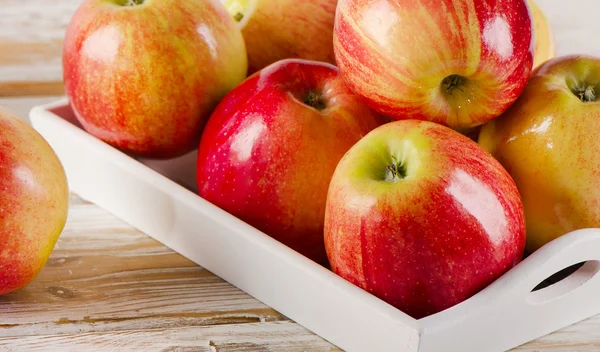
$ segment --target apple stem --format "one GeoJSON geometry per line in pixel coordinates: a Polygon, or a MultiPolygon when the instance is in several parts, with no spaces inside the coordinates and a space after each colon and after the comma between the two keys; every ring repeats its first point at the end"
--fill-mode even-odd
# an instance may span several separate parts
{"type": "Polygon", "coordinates": [[[445,92],[448,94],[452,95],[452,92],[457,89],[460,91],[464,91],[460,88],[466,83],[466,78],[462,76],[456,74],[452,74],[444,78],[442,82],[442,86],[445,92]]]}
{"type": "Polygon", "coordinates": [[[126,0],[125,5],[126,6],[134,6],[143,4],[145,0],[126,0]]]}
{"type": "Polygon", "coordinates": [[[327,107],[326,106],[321,96],[317,93],[313,91],[309,91],[306,95],[303,101],[305,104],[310,106],[318,110],[323,110],[327,107]]]}
{"type": "Polygon", "coordinates": [[[240,22],[243,18],[244,16],[241,12],[237,12],[233,17],[236,22],[240,22]]]}
{"type": "Polygon", "coordinates": [[[596,100],[595,92],[595,88],[593,85],[589,85],[584,88],[580,88],[577,90],[577,94],[580,100],[584,102],[591,102],[596,100]]]}
{"type": "Polygon", "coordinates": [[[387,182],[394,183],[400,181],[406,177],[406,167],[401,161],[397,161],[395,157],[392,156],[392,164],[386,165],[386,175],[385,179],[387,182]]]}

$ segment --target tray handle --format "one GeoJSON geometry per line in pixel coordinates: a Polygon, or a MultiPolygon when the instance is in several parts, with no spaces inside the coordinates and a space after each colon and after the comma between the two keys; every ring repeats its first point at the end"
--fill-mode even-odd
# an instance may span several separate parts
{"type": "Polygon", "coordinates": [[[540,337],[600,313],[600,229],[589,228],[571,232],[562,236],[547,244],[526,258],[519,264],[479,293],[464,302],[442,312],[419,320],[422,338],[419,352],[440,351],[504,351],[540,337]],[[549,286],[532,291],[541,283],[557,272],[584,262],[582,266],[565,278],[549,286]]]}

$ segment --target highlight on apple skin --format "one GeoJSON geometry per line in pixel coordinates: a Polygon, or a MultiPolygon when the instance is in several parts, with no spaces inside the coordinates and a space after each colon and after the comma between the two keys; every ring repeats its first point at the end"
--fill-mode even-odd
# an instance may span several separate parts
{"type": "Polygon", "coordinates": [[[280,61],[254,74],[226,96],[215,110],[208,122],[200,142],[197,166],[198,192],[200,196],[316,262],[323,264],[327,261],[323,240],[324,211],[328,186],[336,165],[347,150],[370,131],[383,123],[383,119],[360,101],[346,86],[334,65],[307,60],[289,59],[280,61]]]}
{"type": "Polygon", "coordinates": [[[467,0],[339,0],[334,30],[334,50],[337,64],[342,75],[349,85],[371,108],[392,119],[415,119],[432,121],[462,131],[478,126],[500,115],[515,101],[524,88],[531,74],[533,59],[533,40],[530,13],[525,0],[481,0],[477,1],[467,0]]]}
{"type": "Polygon", "coordinates": [[[0,108],[0,241],[0,295],[22,289],[34,280],[45,265],[67,221],[69,201],[68,183],[62,164],[50,146],[35,129],[5,109],[0,108]]]}
{"type": "Polygon", "coordinates": [[[248,75],[252,74],[280,60],[292,58],[319,61],[335,64],[335,57],[333,51],[333,29],[337,0],[221,0],[231,14],[238,22],[244,38],[248,55],[248,75]]]}
{"type": "Polygon", "coordinates": [[[327,197],[324,235],[327,255],[333,271],[341,277],[371,293],[416,319],[431,315],[449,308],[469,298],[494,281],[521,261],[524,251],[526,237],[523,207],[517,187],[502,165],[476,143],[465,136],[449,128],[433,122],[418,120],[402,120],[388,123],[375,129],[353,146],[340,161],[332,177],[327,197]]]}
{"type": "Polygon", "coordinates": [[[549,242],[567,233],[578,229],[600,227],[600,167],[598,135],[600,128],[600,57],[585,55],[569,55],[554,58],[542,64],[533,75],[521,97],[505,114],[483,126],[479,136],[479,144],[494,156],[509,172],[519,188],[523,201],[527,225],[527,250],[532,253],[549,242]]]}
{"type": "Polygon", "coordinates": [[[173,0],[154,1],[134,0],[85,0],[73,16],[66,32],[63,48],[63,66],[66,94],[78,120],[90,134],[136,157],[159,158],[173,158],[190,152],[197,147],[203,126],[220,99],[244,79],[247,73],[247,60],[243,38],[237,25],[219,1],[173,0]]]}

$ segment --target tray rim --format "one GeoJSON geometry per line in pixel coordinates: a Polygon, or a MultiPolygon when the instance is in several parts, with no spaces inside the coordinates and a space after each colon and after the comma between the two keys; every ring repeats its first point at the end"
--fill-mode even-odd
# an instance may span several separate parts
{"type": "MultiPolygon", "coordinates": [[[[230,228],[247,236],[251,236],[257,246],[265,247],[267,251],[276,250],[284,260],[295,266],[303,268],[322,279],[331,281],[332,285],[341,287],[352,296],[360,297],[361,301],[376,313],[387,318],[404,329],[415,331],[417,347],[419,342],[420,328],[418,321],[375,296],[350,283],[337,275],[293,250],[229,213],[207,201],[185,187],[147,166],[143,162],[132,157],[89,134],[82,128],[73,124],[52,111],[59,108],[66,108],[69,104],[68,98],[63,97],[51,102],[33,107],[30,111],[30,120],[35,129],[41,134],[40,127],[49,121],[42,122],[42,119],[51,119],[50,123],[58,125],[62,129],[67,130],[79,139],[89,142],[93,148],[110,158],[112,162],[121,167],[137,171],[139,176],[153,183],[158,187],[168,190],[175,197],[180,197],[184,202],[200,204],[205,211],[218,218],[226,219],[230,228]]],[[[144,233],[151,237],[182,255],[167,244],[150,234],[144,233]]],[[[205,268],[214,272],[213,270],[186,256],[190,260],[205,268]]],[[[260,298],[248,293],[253,297],[269,306],[272,306],[260,298]]],[[[328,339],[317,332],[310,330],[323,338],[328,339]]],[[[240,287],[223,278],[231,284],[240,289],[240,287]]],[[[301,322],[297,322],[303,326],[301,322]]]]}
{"type": "MultiPolygon", "coordinates": [[[[301,267],[315,275],[333,282],[362,300],[375,311],[388,317],[405,328],[416,331],[418,350],[422,351],[423,337],[428,342],[434,338],[438,330],[442,330],[449,325],[469,318],[469,309],[473,309],[473,302],[478,302],[479,309],[486,309],[481,303],[485,297],[492,297],[498,293],[498,287],[506,286],[508,282],[520,281],[518,276],[510,274],[518,267],[523,265],[524,261],[474,296],[467,300],[444,311],[422,319],[416,320],[371,294],[348,282],[329,270],[315,263],[232,215],[208,202],[180,184],[170,179],[138,160],[122,152],[87,133],[83,128],[76,126],[53,112],[53,109],[69,107],[69,100],[65,97],[52,102],[31,108],[30,115],[31,122],[35,129],[42,124],[41,118],[52,116],[52,123],[57,123],[91,145],[121,167],[130,169],[137,172],[149,181],[156,183],[157,187],[162,187],[170,190],[176,196],[181,198],[184,202],[201,204],[205,211],[229,223],[228,227],[234,231],[243,232],[254,240],[258,241],[257,245],[280,252],[280,256],[294,265],[301,267]]],[[[589,231],[599,229],[582,229],[553,242],[539,250],[541,254],[535,254],[525,259],[536,262],[541,265],[550,260],[553,255],[561,251],[564,247],[568,247],[572,239],[585,238],[598,235],[589,231]]],[[[169,247],[166,243],[147,233],[146,234],[169,247]]],[[[270,306],[270,304],[251,294],[255,298],[270,306]]],[[[534,336],[530,339],[526,338],[526,343],[540,336],[534,336]]],[[[428,347],[424,351],[434,351],[428,347]]],[[[327,339],[318,332],[313,332],[327,339]]]]}

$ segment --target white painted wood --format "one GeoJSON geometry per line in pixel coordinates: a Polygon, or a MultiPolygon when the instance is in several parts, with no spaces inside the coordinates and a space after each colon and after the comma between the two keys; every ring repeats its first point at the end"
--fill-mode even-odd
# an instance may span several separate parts
{"type": "Polygon", "coordinates": [[[521,346],[513,350],[513,352],[591,352],[600,351],[600,316],[596,316],[558,331],[521,346]]]}
{"type": "Polygon", "coordinates": [[[150,168],[91,136],[75,125],[72,113],[64,99],[50,106],[35,108],[30,115],[32,123],[54,148],[65,167],[72,190],[86,199],[104,208],[155,239],[202,266],[338,346],[349,351],[375,351],[416,352],[419,340],[417,321],[315,263],[201,198],[150,168]]]}
{"type": "Polygon", "coordinates": [[[19,117],[29,123],[29,113],[32,107],[41,104],[46,104],[55,101],[61,97],[57,96],[50,96],[48,97],[30,97],[8,98],[0,98],[0,106],[10,111],[15,114],[19,117]]]}
{"type": "MultiPolygon", "coordinates": [[[[571,265],[588,260],[600,260],[600,229],[580,230],[559,238],[536,252],[476,296],[448,310],[417,321],[334,275],[330,272],[214,206],[150,168],[89,135],[75,125],[72,113],[63,99],[50,106],[33,109],[31,116],[33,124],[53,146],[64,164],[73,190],[88,200],[103,207],[132,225],[223,278],[321,336],[350,351],[376,347],[378,351],[391,350],[433,352],[446,348],[463,351],[504,351],[600,313],[600,301],[594,299],[600,290],[599,262],[591,262],[560,283],[533,293],[529,292],[547,277],[571,265]]],[[[183,158],[170,166],[169,174],[193,173],[194,158],[183,158]]],[[[169,161],[162,161],[159,167],[169,170],[169,161]]]]}
{"type": "Polygon", "coordinates": [[[36,280],[22,290],[0,297],[0,337],[115,331],[137,329],[150,329],[221,324],[254,323],[282,320],[287,318],[199,266],[184,258],[97,206],[83,201],[78,196],[72,196],[67,224],[50,258],[42,272],[36,280]]]}
{"type": "Polygon", "coordinates": [[[522,344],[600,313],[600,302],[597,298],[600,291],[600,229],[583,229],[565,235],[549,243],[534,253],[478,294],[458,305],[437,314],[421,319],[419,323],[422,329],[421,343],[419,352],[434,352],[446,349],[467,352],[485,351],[489,352],[504,351],[522,344]],[[561,270],[585,261],[589,261],[573,274],[551,286],[532,292],[535,287],[547,278],[561,270]]]}

